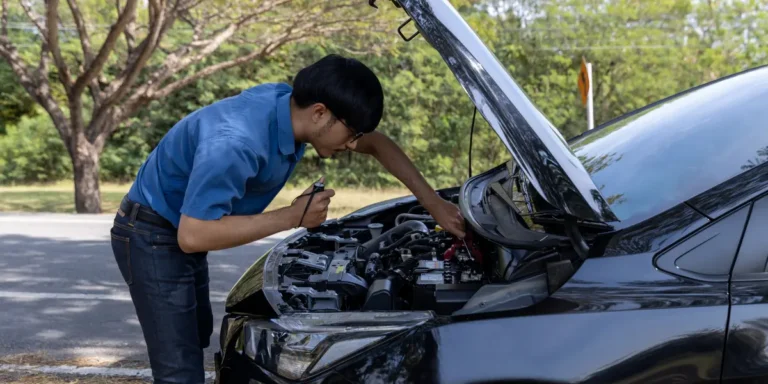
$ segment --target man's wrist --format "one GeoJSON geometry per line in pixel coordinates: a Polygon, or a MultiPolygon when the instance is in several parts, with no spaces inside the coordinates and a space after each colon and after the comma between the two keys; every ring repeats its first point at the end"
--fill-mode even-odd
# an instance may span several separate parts
{"type": "Polygon", "coordinates": [[[300,214],[294,205],[284,207],[284,214],[282,215],[285,219],[285,225],[287,226],[286,230],[293,229],[299,227],[300,214]]]}
{"type": "Polygon", "coordinates": [[[438,206],[438,205],[442,200],[442,199],[436,192],[432,191],[432,193],[430,193],[420,199],[419,199],[422,206],[429,211],[432,208],[438,206]]]}
{"type": "Polygon", "coordinates": [[[288,206],[275,210],[270,213],[274,215],[274,219],[273,221],[276,225],[278,230],[275,232],[279,232],[293,229],[297,227],[298,223],[298,217],[296,217],[295,210],[293,206],[288,206]]]}

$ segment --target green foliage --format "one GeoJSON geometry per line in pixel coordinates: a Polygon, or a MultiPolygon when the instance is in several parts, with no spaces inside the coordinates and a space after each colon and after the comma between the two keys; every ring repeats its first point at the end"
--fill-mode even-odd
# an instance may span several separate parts
{"type": "Polygon", "coordinates": [[[0,60],[0,96],[0,127],[0,135],[6,134],[6,125],[17,123],[25,115],[32,116],[35,112],[35,104],[20,84],[16,80],[9,65],[4,61],[0,60]]]}
{"type": "MultiPolygon", "coordinates": [[[[639,1],[633,0],[500,0],[488,1],[464,0],[452,2],[543,113],[568,138],[586,130],[586,114],[580,102],[576,79],[582,57],[593,63],[595,121],[598,125],[659,99],[691,87],[760,64],[768,58],[768,0],[750,0],[711,2],[680,0],[639,1]]],[[[113,135],[101,159],[101,175],[104,180],[130,181],[149,152],[175,123],[192,111],[262,82],[291,82],[296,71],[331,52],[354,57],[369,65],[381,80],[385,90],[385,114],[379,130],[397,141],[435,188],[457,185],[467,178],[467,156],[473,105],[437,52],[420,37],[407,44],[400,39],[395,30],[400,21],[392,23],[389,33],[353,33],[285,45],[268,58],[197,81],[159,101],[154,101],[113,135]]],[[[25,118],[13,125],[20,117],[34,114],[18,85],[6,80],[9,70],[0,63],[0,122],[5,120],[11,128],[7,137],[0,136],[0,183],[66,178],[69,167],[64,147],[52,145],[58,139],[45,114],[25,118]],[[31,161],[31,148],[47,148],[33,153],[43,159],[31,161]],[[15,156],[7,151],[29,148],[29,152],[15,156]],[[22,146],[23,136],[31,140],[22,146]]],[[[351,152],[322,161],[310,147],[289,183],[302,186],[324,174],[330,185],[381,187],[400,185],[374,159],[351,152]]],[[[475,128],[473,169],[476,173],[506,160],[510,155],[479,113],[475,128]]],[[[258,46],[229,43],[179,76],[184,77],[211,64],[230,60],[258,46]]],[[[405,20],[405,15],[379,0],[381,10],[394,20],[405,20]]],[[[95,0],[86,10],[95,18],[107,7],[95,0]]],[[[66,51],[80,49],[75,37],[62,40],[66,51]]],[[[172,32],[171,39],[188,40],[183,28],[172,32]]],[[[586,159],[588,167],[600,167],[607,159],[586,159]]],[[[253,30],[254,37],[274,26],[265,24],[253,30]]],[[[753,163],[760,164],[767,157],[762,154],[753,163]]],[[[94,32],[96,41],[107,31],[94,32]]],[[[152,57],[151,66],[163,58],[152,57]]]]}
{"type": "Polygon", "coordinates": [[[150,130],[142,131],[139,124],[132,124],[116,132],[106,147],[100,158],[100,177],[103,181],[126,182],[130,182],[136,175],[143,161],[149,154],[152,148],[146,135],[150,130]]]}
{"type": "Polygon", "coordinates": [[[31,116],[24,116],[15,124],[6,126],[7,133],[0,137],[0,184],[12,184],[48,182],[57,181],[71,176],[71,163],[61,140],[50,119],[46,114],[39,112],[31,116]]]}

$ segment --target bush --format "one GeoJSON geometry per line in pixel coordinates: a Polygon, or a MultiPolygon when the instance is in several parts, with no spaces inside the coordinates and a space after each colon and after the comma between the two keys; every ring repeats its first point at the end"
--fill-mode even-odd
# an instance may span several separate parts
{"type": "Polygon", "coordinates": [[[136,175],[140,167],[152,149],[146,138],[141,135],[136,124],[127,124],[127,126],[117,130],[109,141],[100,158],[100,178],[103,181],[114,182],[132,182],[136,175]]]}
{"type": "Polygon", "coordinates": [[[33,116],[24,116],[15,124],[6,125],[6,134],[0,137],[0,184],[41,183],[52,182],[72,177],[72,165],[65,147],[48,115],[44,113],[38,113],[33,116]]]}

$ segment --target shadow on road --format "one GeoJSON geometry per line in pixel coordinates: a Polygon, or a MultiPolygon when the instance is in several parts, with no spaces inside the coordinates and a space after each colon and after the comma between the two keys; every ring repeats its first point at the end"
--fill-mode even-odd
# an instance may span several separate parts
{"type": "MultiPolygon", "coordinates": [[[[115,263],[107,231],[103,240],[78,240],[68,236],[64,238],[31,236],[28,228],[25,234],[0,234],[0,332],[0,356],[23,353],[45,353],[51,357],[69,359],[109,356],[115,362],[129,360],[146,360],[144,343],[140,327],[126,286],[115,263]]],[[[224,251],[210,252],[209,257],[211,299],[215,317],[214,334],[211,339],[211,347],[206,350],[206,361],[212,361],[211,354],[217,350],[218,326],[224,313],[224,300],[229,290],[245,270],[260,256],[280,239],[266,239],[260,242],[224,251]]]]}

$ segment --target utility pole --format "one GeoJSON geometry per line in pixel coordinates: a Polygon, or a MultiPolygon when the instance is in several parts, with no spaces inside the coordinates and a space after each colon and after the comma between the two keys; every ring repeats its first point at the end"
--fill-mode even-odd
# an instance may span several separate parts
{"type": "Polygon", "coordinates": [[[593,97],[592,64],[586,62],[585,58],[582,57],[582,61],[578,79],[578,85],[581,96],[582,105],[586,107],[587,111],[588,127],[589,131],[594,128],[593,106],[593,97]]]}
{"type": "Polygon", "coordinates": [[[587,63],[586,65],[587,69],[588,81],[587,108],[588,125],[588,129],[591,130],[594,128],[593,103],[593,92],[592,63],[587,63]]]}

